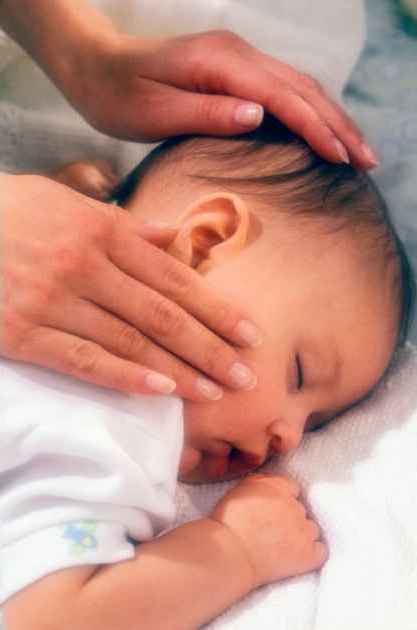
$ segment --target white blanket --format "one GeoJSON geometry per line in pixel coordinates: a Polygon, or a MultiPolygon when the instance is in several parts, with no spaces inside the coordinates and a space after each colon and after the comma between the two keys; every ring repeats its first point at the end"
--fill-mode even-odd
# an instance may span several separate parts
{"type": "MultiPolygon", "coordinates": [[[[264,468],[268,471],[292,476],[301,483],[308,508],[320,525],[330,550],[330,557],[321,572],[291,579],[262,588],[237,604],[209,626],[216,630],[333,630],[417,630],[417,509],[415,501],[417,489],[417,349],[409,345],[401,354],[398,364],[372,398],[318,432],[306,435],[299,450],[283,459],[273,461],[264,468]]],[[[213,486],[195,487],[179,486],[177,502],[179,507],[178,523],[206,513],[231,484],[224,483],[213,486]]]]}
{"type": "MultiPolygon", "coordinates": [[[[417,510],[413,501],[417,486],[417,351],[409,347],[401,356],[399,365],[370,400],[318,433],[306,436],[302,446],[294,455],[269,465],[267,469],[292,475],[301,482],[310,509],[320,524],[330,548],[330,558],[322,572],[292,579],[266,587],[249,596],[211,624],[210,628],[281,630],[417,630],[417,510]]],[[[337,98],[358,56],[364,33],[362,1],[356,0],[179,0],[96,0],[96,4],[104,6],[122,26],[149,34],[167,32],[177,33],[210,28],[232,28],[265,50],[317,76],[337,98]]],[[[96,155],[112,157],[121,170],[129,168],[143,152],[137,145],[110,140],[91,130],[71,111],[48,82],[27,58],[12,51],[0,72],[0,132],[2,139],[0,170],[15,170],[52,168],[67,160],[96,155]]],[[[207,511],[230,484],[195,487],[180,486],[178,492],[178,523],[197,517],[207,511]]]]}

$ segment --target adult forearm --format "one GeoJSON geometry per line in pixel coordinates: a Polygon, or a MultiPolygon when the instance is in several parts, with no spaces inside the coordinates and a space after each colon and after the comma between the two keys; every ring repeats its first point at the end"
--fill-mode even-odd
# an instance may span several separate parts
{"type": "Polygon", "coordinates": [[[165,628],[172,630],[194,630],[220,613],[250,591],[254,585],[254,578],[250,565],[233,533],[224,526],[210,519],[202,519],[182,526],[162,537],[141,545],[134,560],[100,569],[84,586],[78,601],[83,625],[79,628],[107,630],[118,628],[133,630],[139,627],[154,630],[165,628]]]}
{"type": "Polygon", "coordinates": [[[77,67],[81,67],[82,61],[91,46],[112,36],[114,32],[114,27],[110,19],[97,11],[85,0],[0,0],[0,26],[27,51],[52,79],[59,84],[65,83],[68,76],[74,72],[77,67]]]}

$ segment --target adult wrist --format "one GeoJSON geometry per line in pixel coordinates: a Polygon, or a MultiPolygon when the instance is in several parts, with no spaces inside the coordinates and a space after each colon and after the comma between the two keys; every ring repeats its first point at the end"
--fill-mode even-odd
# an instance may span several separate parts
{"type": "Polygon", "coordinates": [[[116,36],[116,29],[112,21],[93,7],[85,0],[52,0],[0,0],[0,25],[13,39],[19,43],[62,90],[73,81],[76,73],[80,75],[86,58],[96,46],[116,36]]]}

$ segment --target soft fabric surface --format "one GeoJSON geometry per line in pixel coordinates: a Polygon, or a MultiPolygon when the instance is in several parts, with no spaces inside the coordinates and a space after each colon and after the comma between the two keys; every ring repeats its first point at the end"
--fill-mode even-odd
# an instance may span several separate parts
{"type": "Polygon", "coordinates": [[[183,404],[179,398],[171,396],[127,396],[30,365],[0,359],[0,410],[0,603],[39,579],[55,571],[77,566],[81,563],[92,565],[120,562],[135,556],[135,548],[131,540],[148,541],[171,525],[176,511],[174,502],[179,462],[183,441],[183,404]]]}
{"type": "MultiPolygon", "coordinates": [[[[323,571],[259,589],[211,624],[211,628],[310,630],[414,630],[417,626],[417,513],[413,499],[416,489],[417,353],[409,347],[402,355],[398,366],[371,399],[322,431],[307,436],[299,452],[266,468],[292,475],[302,483],[305,497],[329,544],[331,556],[323,571]]],[[[368,45],[347,92],[349,106],[383,156],[383,165],[375,175],[393,208],[395,219],[411,253],[417,257],[417,236],[415,214],[417,152],[416,147],[416,108],[415,39],[401,29],[402,22],[393,9],[391,0],[370,0],[368,45]]],[[[209,3],[214,12],[207,23],[207,14],[201,10],[202,27],[239,27],[253,30],[253,42],[276,47],[268,50],[285,58],[284,43],[288,51],[287,61],[297,61],[299,67],[314,74],[336,95],[355,62],[362,33],[360,4],[353,1],[263,0],[220,1],[209,3]],[[288,22],[295,21],[302,29],[312,24],[311,52],[306,38],[298,38],[288,22]],[[287,10],[285,23],[277,19],[272,35],[272,21],[268,16],[268,7],[287,10]],[[355,20],[347,19],[345,11],[354,11],[355,20]],[[240,19],[232,11],[239,5],[240,19]]],[[[42,170],[85,155],[112,157],[121,169],[128,168],[138,160],[138,146],[112,141],[88,130],[44,81],[45,90],[28,91],[28,61],[14,56],[0,75],[0,131],[3,137],[0,170],[42,170]]],[[[194,487],[180,486],[178,493],[179,523],[205,513],[231,484],[194,487]]],[[[109,0],[106,5],[124,7],[124,14],[118,18],[126,21],[129,10],[150,5],[161,20],[161,4],[128,0],[114,4],[109,0]]],[[[189,30],[187,19],[197,19],[197,13],[182,10],[180,32],[189,30]]],[[[196,6],[196,0],[165,2],[165,6],[196,6]]],[[[32,77],[41,82],[40,71],[31,68],[32,77]]],[[[156,32],[156,23],[148,22],[149,34],[156,32]]],[[[209,4],[201,0],[199,8],[209,4]]],[[[412,339],[417,340],[415,327],[412,339]]]]}
{"type": "MultiPolygon", "coordinates": [[[[402,352],[397,365],[382,385],[367,402],[353,409],[320,431],[306,435],[300,448],[293,454],[270,463],[263,470],[291,475],[301,483],[308,507],[321,527],[330,550],[330,557],[321,572],[291,579],[262,588],[234,606],[209,626],[214,630],[252,630],[256,628],[268,630],[414,630],[417,626],[417,512],[415,501],[417,482],[417,349],[410,346],[402,352]]],[[[179,523],[206,513],[232,484],[222,483],[212,486],[180,486],[178,491],[179,523]]]]}

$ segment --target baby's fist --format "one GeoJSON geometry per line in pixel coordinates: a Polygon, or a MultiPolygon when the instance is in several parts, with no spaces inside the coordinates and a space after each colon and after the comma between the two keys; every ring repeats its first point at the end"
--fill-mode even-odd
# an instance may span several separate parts
{"type": "Polygon", "coordinates": [[[287,478],[278,476],[255,474],[245,478],[219,501],[210,517],[227,527],[233,534],[250,564],[254,575],[254,588],[267,583],[315,570],[321,567],[327,558],[327,551],[325,545],[319,541],[320,533],[317,523],[307,518],[305,509],[298,499],[300,489],[297,483],[287,478]]]}

